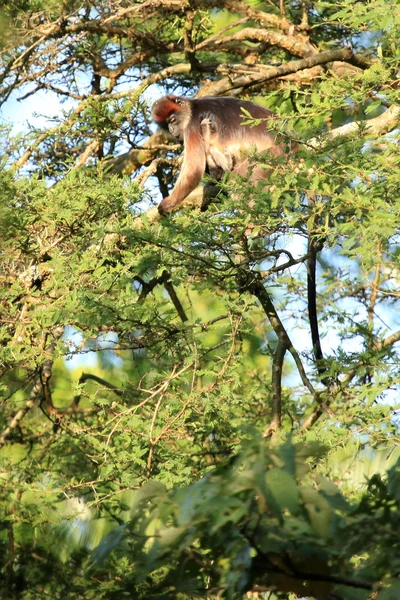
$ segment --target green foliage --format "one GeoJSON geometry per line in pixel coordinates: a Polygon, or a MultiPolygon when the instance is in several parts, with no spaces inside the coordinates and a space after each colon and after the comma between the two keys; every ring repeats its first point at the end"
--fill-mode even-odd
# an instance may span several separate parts
{"type": "Polygon", "coordinates": [[[397,123],[370,130],[367,125],[399,106],[398,6],[391,2],[285,3],[285,15],[276,4],[233,4],[184,3],[54,2],[9,2],[1,11],[2,38],[0,103],[6,107],[33,97],[68,100],[56,116],[16,133],[8,126],[0,129],[0,549],[5,558],[0,568],[3,600],[147,599],[246,598],[248,593],[266,599],[390,600],[399,597],[399,472],[398,393],[400,378],[398,315],[399,285],[400,159],[397,123]],[[167,91],[191,96],[201,87],[201,93],[241,94],[275,110],[277,118],[268,125],[289,150],[283,158],[249,152],[249,162],[268,170],[268,181],[254,184],[249,176],[223,178],[220,194],[205,212],[182,210],[157,222],[147,210],[174,184],[177,148],[152,133],[148,103],[167,91]],[[315,76],[310,69],[268,79],[268,68],[350,44],[360,55],[350,63],[324,64],[315,76]],[[317,361],[310,337],[307,289],[307,262],[310,240],[318,247],[317,310],[324,358],[317,361]],[[265,79],[252,80],[259,66],[265,79]],[[360,124],[351,136],[345,126],[360,124]],[[128,176],[144,167],[137,180],[128,176]]]}
{"type": "MultiPolygon", "coordinates": [[[[191,485],[170,491],[158,481],[149,481],[130,497],[130,509],[122,523],[111,531],[92,552],[86,552],[85,571],[74,574],[74,592],[84,589],[88,598],[95,597],[101,583],[102,593],[107,599],[134,593],[136,598],[195,598],[212,594],[235,599],[254,586],[264,590],[278,585],[282,591],[315,596],[338,593],[342,599],[368,598],[374,579],[386,576],[389,587],[381,592],[383,598],[390,598],[396,589],[390,578],[398,563],[398,555],[393,551],[397,535],[400,491],[398,462],[389,470],[387,479],[374,475],[359,502],[349,503],[335,485],[309,467],[324,458],[324,448],[316,444],[284,442],[280,444],[266,444],[254,430],[247,430],[241,452],[232,460],[191,485]],[[111,580],[107,575],[112,572],[118,575],[111,580]],[[307,587],[302,581],[306,574],[308,581],[307,587]]],[[[63,536],[66,552],[61,573],[54,578],[58,589],[68,593],[65,581],[76,566],[71,534],[61,527],[56,536],[63,536]]],[[[36,585],[40,572],[30,573],[32,585],[36,585]]],[[[91,544],[81,535],[80,545],[88,550],[91,544]]],[[[49,543],[50,528],[43,541],[49,543]]]]}

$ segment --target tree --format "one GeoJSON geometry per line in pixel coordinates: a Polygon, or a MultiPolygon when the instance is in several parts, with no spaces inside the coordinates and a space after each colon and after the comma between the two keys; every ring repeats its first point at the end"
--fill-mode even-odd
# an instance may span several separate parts
{"type": "Polygon", "coordinates": [[[263,598],[389,599],[398,597],[398,424],[396,420],[400,332],[396,327],[399,274],[399,91],[398,6],[379,0],[373,3],[246,2],[197,0],[51,2],[14,0],[1,8],[2,42],[0,102],[5,110],[39,97],[50,111],[57,100],[63,108],[18,134],[5,125],[2,130],[1,211],[1,420],[0,443],[4,598],[243,598],[248,593],[263,598]],[[282,159],[252,155],[252,162],[274,168],[266,186],[252,185],[247,178],[225,178],[207,212],[198,212],[204,189],[195,190],[176,214],[162,220],[155,206],[171,187],[179,167],[180,146],[150,125],[150,102],[167,92],[190,96],[229,95],[252,99],[276,112],[275,134],[299,150],[282,159]]]}

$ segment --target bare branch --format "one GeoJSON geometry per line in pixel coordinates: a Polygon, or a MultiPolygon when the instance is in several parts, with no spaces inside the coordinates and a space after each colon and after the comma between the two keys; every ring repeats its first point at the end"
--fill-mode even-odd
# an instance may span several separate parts
{"type": "Polygon", "coordinates": [[[350,137],[358,134],[362,131],[365,134],[375,137],[382,135],[392,130],[398,126],[400,121],[400,106],[393,105],[379,116],[372,119],[352,122],[332,130],[327,135],[322,142],[315,138],[310,139],[307,143],[311,146],[318,148],[324,147],[328,142],[339,137],[350,137]]]}
{"type": "Polygon", "coordinates": [[[281,339],[278,338],[277,346],[273,356],[271,384],[271,400],[272,418],[271,422],[264,433],[264,437],[268,437],[281,428],[282,414],[282,382],[284,359],[287,349],[281,339]]]}
{"type": "Polygon", "coordinates": [[[316,399],[317,393],[307,376],[302,362],[289,337],[283,324],[280,319],[269,295],[265,287],[255,273],[244,273],[240,274],[243,278],[242,287],[258,298],[270,322],[273,329],[281,343],[282,347],[291,353],[296,365],[301,379],[306,388],[310,391],[311,395],[316,399]]]}
{"type": "Polygon", "coordinates": [[[78,168],[84,165],[90,156],[94,153],[99,149],[100,144],[98,140],[93,140],[87,147],[83,153],[79,156],[74,168],[78,168]]]}
{"type": "Polygon", "coordinates": [[[294,56],[303,57],[315,54],[317,51],[307,40],[304,35],[287,35],[277,32],[269,30],[248,27],[214,42],[214,48],[222,47],[226,44],[234,41],[243,42],[262,42],[272,46],[276,46],[285,50],[294,56]]]}
{"type": "Polygon", "coordinates": [[[290,61],[278,67],[271,67],[258,65],[257,71],[249,69],[247,74],[239,77],[233,78],[231,76],[204,86],[198,95],[199,97],[207,95],[222,95],[234,89],[245,88],[255,85],[259,85],[273,79],[279,78],[321,65],[330,63],[334,64],[343,61],[347,61],[348,63],[357,62],[350,48],[345,48],[341,50],[336,50],[315,54],[299,60],[290,61]]]}

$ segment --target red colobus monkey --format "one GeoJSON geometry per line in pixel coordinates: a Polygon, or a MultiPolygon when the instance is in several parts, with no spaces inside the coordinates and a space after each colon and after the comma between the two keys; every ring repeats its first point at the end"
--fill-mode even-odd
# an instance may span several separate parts
{"type": "MultiPolygon", "coordinates": [[[[175,186],[170,196],[163,199],[158,208],[161,214],[169,213],[177,206],[197,187],[206,170],[216,179],[220,179],[227,170],[245,177],[250,163],[244,153],[254,148],[259,152],[268,150],[273,157],[285,155],[285,146],[276,142],[273,134],[267,130],[268,120],[275,118],[273,112],[252,102],[229,97],[204,97],[196,99],[167,95],[156,102],[152,108],[152,117],[157,124],[167,130],[184,144],[184,155],[182,167],[175,186]],[[241,124],[246,117],[242,109],[255,119],[262,119],[261,123],[253,127],[241,124]]],[[[256,166],[252,173],[252,182],[267,177],[269,171],[256,166]]]]}

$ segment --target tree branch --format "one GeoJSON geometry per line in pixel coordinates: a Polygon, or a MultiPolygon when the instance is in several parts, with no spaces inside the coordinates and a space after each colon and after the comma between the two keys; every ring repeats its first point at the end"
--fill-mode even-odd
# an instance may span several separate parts
{"type": "Polygon", "coordinates": [[[273,433],[281,428],[282,412],[282,382],[284,359],[287,349],[281,339],[278,338],[277,346],[273,356],[271,386],[271,397],[272,419],[270,424],[264,432],[264,437],[268,437],[273,433]]]}
{"type": "MultiPolygon", "coordinates": [[[[51,358],[43,363],[29,396],[29,398],[24,405],[14,416],[9,424],[0,435],[0,448],[2,448],[14,430],[18,427],[25,416],[39,401],[43,397],[44,393],[52,374],[53,358],[51,358]]],[[[53,338],[49,347],[50,352],[54,350],[54,347],[57,341],[61,336],[64,330],[64,326],[59,326],[52,333],[53,338]]]]}
{"type": "Polygon", "coordinates": [[[240,287],[248,291],[258,298],[270,322],[273,329],[281,343],[281,346],[290,352],[295,362],[301,379],[306,388],[308,389],[313,397],[317,399],[318,395],[316,391],[306,375],[302,362],[289,337],[279,317],[268,293],[264,286],[260,280],[257,273],[246,273],[242,272],[240,275],[240,287]]]}
{"type": "Polygon", "coordinates": [[[393,105],[380,115],[372,119],[352,122],[332,130],[326,135],[322,141],[315,138],[310,139],[307,143],[314,148],[322,148],[332,140],[341,137],[351,137],[357,135],[362,131],[365,134],[375,137],[382,135],[392,130],[398,126],[400,121],[400,106],[393,105]]]}

